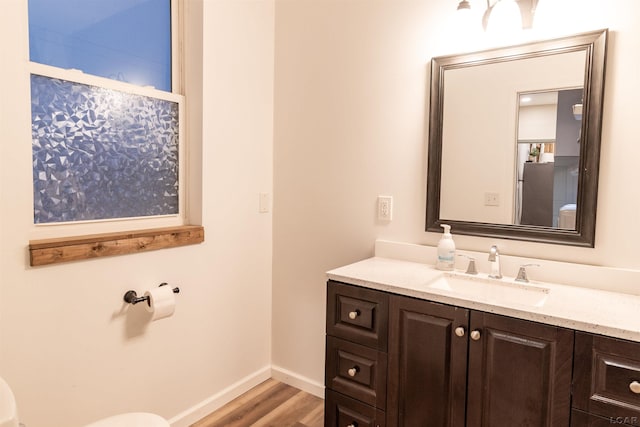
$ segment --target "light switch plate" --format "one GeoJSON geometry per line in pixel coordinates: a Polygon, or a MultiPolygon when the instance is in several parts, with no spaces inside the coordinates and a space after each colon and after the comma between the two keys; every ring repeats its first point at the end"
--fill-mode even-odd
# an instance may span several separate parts
{"type": "Polygon", "coordinates": [[[268,193],[260,193],[259,196],[259,213],[268,213],[270,209],[270,194],[268,193]]]}
{"type": "Polygon", "coordinates": [[[500,202],[499,193],[493,192],[485,192],[485,206],[499,206],[500,202]]]}

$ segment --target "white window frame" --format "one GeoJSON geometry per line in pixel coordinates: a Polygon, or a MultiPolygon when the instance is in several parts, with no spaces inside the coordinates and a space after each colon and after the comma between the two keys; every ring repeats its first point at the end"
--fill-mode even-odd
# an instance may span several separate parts
{"type": "MultiPolygon", "coordinates": [[[[33,224],[32,239],[43,239],[79,235],[182,226],[188,224],[187,182],[188,172],[185,108],[186,102],[183,90],[184,86],[182,69],[184,64],[182,43],[183,39],[184,0],[171,0],[171,71],[172,91],[168,92],[156,89],[150,86],[140,86],[103,77],[86,74],[78,70],[61,68],[29,61],[28,68],[29,73],[76,83],[83,84],[174,102],[178,104],[179,145],[178,150],[178,199],[179,205],[177,214],[147,217],[117,218],[83,221],[33,224]]],[[[33,192],[31,194],[32,207],[34,207],[33,192]]]]}

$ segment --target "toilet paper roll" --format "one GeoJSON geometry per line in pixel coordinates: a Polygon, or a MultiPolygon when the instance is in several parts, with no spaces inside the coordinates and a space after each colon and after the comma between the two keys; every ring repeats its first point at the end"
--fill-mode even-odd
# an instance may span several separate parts
{"type": "Polygon", "coordinates": [[[149,297],[148,303],[146,306],[147,311],[151,312],[152,314],[151,320],[153,321],[171,316],[175,310],[175,295],[171,286],[161,286],[147,291],[144,295],[149,297]]]}

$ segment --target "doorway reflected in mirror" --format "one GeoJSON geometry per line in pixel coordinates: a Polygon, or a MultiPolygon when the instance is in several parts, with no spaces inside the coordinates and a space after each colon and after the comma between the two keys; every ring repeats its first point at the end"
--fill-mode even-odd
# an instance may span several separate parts
{"type": "Polygon", "coordinates": [[[514,207],[514,224],[541,226],[574,230],[578,190],[578,178],[580,151],[579,145],[582,116],[574,114],[577,105],[581,106],[583,95],[583,87],[520,93],[518,105],[518,130],[516,160],[516,193],[514,207]]]}

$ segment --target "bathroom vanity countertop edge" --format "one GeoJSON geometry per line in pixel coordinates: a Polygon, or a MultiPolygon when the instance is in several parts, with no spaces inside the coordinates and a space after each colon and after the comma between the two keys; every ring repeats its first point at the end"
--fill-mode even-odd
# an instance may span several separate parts
{"type": "MultiPolygon", "coordinates": [[[[499,301],[484,301],[448,291],[430,288],[426,284],[444,273],[427,264],[378,257],[374,257],[328,271],[326,275],[329,279],[363,287],[426,300],[553,325],[566,328],[640,342],[640,296],[551,283],[531,281],[533,285],[541,285],[550,289],[549,296],[542,306],[517,305],[499,301]]],[[[503,278],[504,282],[513,281],[513,278],[503,278]]]]}

